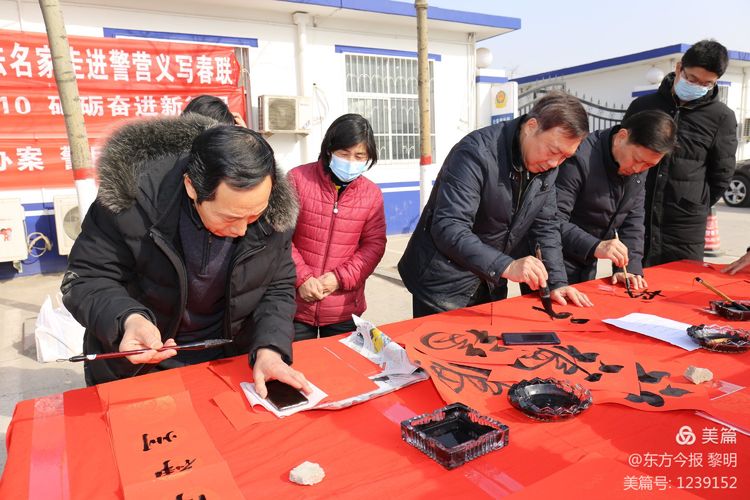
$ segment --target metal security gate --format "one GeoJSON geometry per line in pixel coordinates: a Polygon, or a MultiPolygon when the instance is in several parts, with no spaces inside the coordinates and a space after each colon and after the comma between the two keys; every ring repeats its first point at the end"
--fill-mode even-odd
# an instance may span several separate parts
{"type": "MultiPolygon", "coordinates": [[[[589,127],[592,132],[598,130],[609,128],[621,123],[626,111],[623,105],[619,107],[609,107],[607,101],[602,105],[601,101],[593,102],[593,100],[587,100],[585,95],[580,96],[575,92],[571,94],[580,100],[589,117],[589,127]]],[[[519,94],[519,113],[523,115],[529,112],[536,101],[548,92],[556,90],[567,91],[565,83],[558,81],[548,81],[523,89],[519,94]]]]}

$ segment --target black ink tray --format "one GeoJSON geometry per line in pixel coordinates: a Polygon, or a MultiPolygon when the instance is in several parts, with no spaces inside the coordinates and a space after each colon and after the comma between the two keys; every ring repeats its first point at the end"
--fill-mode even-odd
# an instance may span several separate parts
{"type": "Polygon", "coordinates": [[[727,326],[711,325],[695,325],[687,328],[687,333],[693,341],[700,345],[702,348],[718,352],[731,353],[739,353],[747,351],[750,347],[750,331],[727,326]]]}
{"type": "Polygon", "coordinates": [[[453,403],[428,414],[423,414],[401,422],[402,439],[424,453],[447,469],[453,469],[477,457],[507,446],[509,439],[509,430],[507,426],[498,421],[482,415],[462,403],[453,403]]]}
{"type": "MultiPolygon", "coordinates": [[[[742,310],[728,302],[722,301],[710,301],[710,308],[720,316],[733,321],[746,321],[750,320],[750,310],[742,310]]],[[[735,302],[750,309],[750,300],[739,300],[735,302]]]]}
{"type": "Polygon", "coordinates": [[[514,407],[531,418],[543,421],[555,421],[567,419],[576,416],[588,408],[592,403],[591,392],[578,384],[574,385],[565,380],[535,378],[530,380],[523,380],[512,386],[508,393],[509,400],[514,407]]]}

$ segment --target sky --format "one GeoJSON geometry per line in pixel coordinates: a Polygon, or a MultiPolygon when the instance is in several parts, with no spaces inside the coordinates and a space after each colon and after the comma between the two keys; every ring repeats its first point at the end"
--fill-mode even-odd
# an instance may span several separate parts
{"type": "Polygon", "coordinates": [[[692,43],[705,38],[714,38],[731,50],[750,52],[750,0],[628,0],[620,3],[601,0],[428,0],[428,5],[450,9],[521,18],[521,29],[477,44],[489,48],[493,53],[492,68],[505,69],[510,77],[519,77],[681,43],[692,43]]]}

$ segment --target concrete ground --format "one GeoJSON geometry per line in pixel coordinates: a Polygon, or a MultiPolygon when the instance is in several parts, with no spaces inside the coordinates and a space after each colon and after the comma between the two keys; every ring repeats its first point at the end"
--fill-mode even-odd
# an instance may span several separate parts
{"type": "MultiPolygon", "coordinates": [[[[0,473],[6,463],[5,432],[12,416],[15,405],[18,401],[62,392],[84,386],[82,365],[73,363],[37,363],[34,339],[34,326],[40,307],[47,295],[57,293],[61,278],[60,274],[18,278],[0,283],[0,350],[0,444],[0,473]]],[[[401,283],[396,267],[408,241],[409,235],[389,236],[385,256],[373,275],[368,281],[366,290],[368,309],[364,316],[377,325],[381,325],[411,318],[411,297],[401,283]]],[[[706,257],[708,261],[720,263],[730,262],[743,255],[750,242],[750,237],[747,232],[750,218],[750,208],[730,208],[720,202],[717,208],[721,239],[721,254],[715,257],[706,257]]],[[[608,265],[600,265],[600,276],[608,275],[608,265]]],[[[518,286],[510,286],[511,297],[518,294],[518,286]]]]}

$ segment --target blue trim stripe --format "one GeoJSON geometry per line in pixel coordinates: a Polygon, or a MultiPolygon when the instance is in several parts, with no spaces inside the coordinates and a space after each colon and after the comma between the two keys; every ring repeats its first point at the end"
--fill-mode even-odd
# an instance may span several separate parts
{"type": "MultiPolygon", "coordinates": [[[[536,74],[513,80],[521,84],[573,74],[586,72],[655,58],[667,55],[676,54],[680,54],[685,52],[693,45],[681,43],[650,50],[608,59],[597,61],[590,63],[536,74]]],[[[750,52],[732,51],[728,51],[729,60],[750,61],[750,52]]]]}
{"type": "Polygon", "coordinates": [[[744,52],[740,51],[728,50],[728,55],[730,60],[750,61],[750,52],[744,52]]]}
{"type": "Polygon", "coordinates": [[[567,75],[585,72],[651,59],[672,54],[685,52],[691,45],[685,44],[677,44],[632,54],[608,59],[585,64],[537,74],[516,79],[514,80],[520,84],[567,75]]]}
{"type": "Polygon", "coordinates": [[[104,37],[113,38],[123,37],[144,38],[179,41],[184,41],[196,43],[215,44],[234,46],[258,47],[258,41],[256,38],[234,37],[180,33],[123,29],[109,28],[103,27],[104,37]]]}
{"type": "MultiPolygon", "coordinates": [[[[399,50],[363,47],[340,45],[335,45],[335,53],[352,53],[387,56],[417,58],[417,52],[399,50]]],[[[442,59],[441,55],[437,54],[428,54],[428,59],[436,61],[441,61],[442,59]]]]}
{"type": "Polygon", "coordinates": [[[507,77],[485,76],[477,76],[476,79],[476,83],[504,83],[508,82],[508,78],[507,77]]]}
{"type": "MultiPolygon", "coordinates": [[[[282,0],[288,2],[369,12],[381,14],[416,17],[416,11],[413,3],[403,1],[383,0],[282,0]]],[[[521,19],[509,17],[493,15],[428,6],[428,18],[433,20],[513,30],[521,29],[521,19]]]]}
{"type": "Polygon", "coordinates": [[[376,184],[382,189],[389,188],[414,187],[419,187],[419,181],[411,181],[409,182],[403,182],[381,183],[376,184]]]}
{"type": "Polygon", "coordinates": [[[732,84],[732,82],[730,81],[725,81],[719,80],[718,82],[717,80],[717,85],[722,86],[731,86],[732,84]]]}
{"type": "Polygon", "coordinates": [[[54,202],[44,202],[42,203],[23,203],[22,205],[25,211],[32,211],[48,209],[54,209],[54,202]]]}

